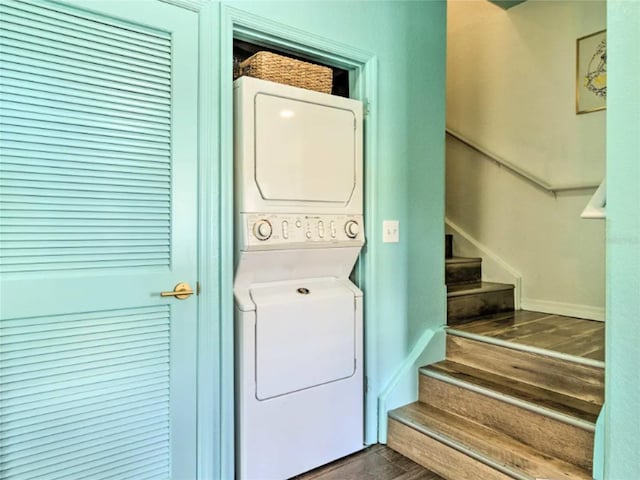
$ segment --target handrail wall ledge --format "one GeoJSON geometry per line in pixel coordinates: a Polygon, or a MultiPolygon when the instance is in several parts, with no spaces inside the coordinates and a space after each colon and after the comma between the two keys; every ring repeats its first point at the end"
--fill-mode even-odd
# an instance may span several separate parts
{"type": "Polygon", "coordinates": [[[548,193],[555,195],[560,192],[581,190],[594,189],[599,188],[600,182],[588,182],[576,184],[552,185],[540,178],[532,174],[510,162],[490,152],[464,137],[459,133],[447,127],[445,130],[447,134],[480,153],[487,158],[493,161],[499,165],[506,168],[548,193]]]}

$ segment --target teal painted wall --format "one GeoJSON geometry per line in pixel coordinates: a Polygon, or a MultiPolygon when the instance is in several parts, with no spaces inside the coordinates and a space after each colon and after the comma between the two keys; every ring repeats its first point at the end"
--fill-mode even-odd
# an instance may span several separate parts
{"type": "Polygon", "coordinates": [[[367,252],[375,249],[376,255],[372,260],[372,281],[366,286],[365,295],[375,295],[375,309],[365,312],[367,325],[377,330],[377,364],[366,366],[376,380],[377,394],[389,382],[423,332],[440,327],[445,321],[444,262],[444,158],[446,1],[299,1],[295,2],[230,2],[222,4],[304,32],[371,53],[377,58],[377,104],[371,106],[377,121],[375,130],[376,164],[368,167],[375,169],[376,189],[373,211],[378,224],[368,225],[367,252]],[[400,244],[383,244],[381,221],[385,219],[400,220],[400,244]]]}
{"type": "Polygon", "coordinates": [[[640,2],[611,0],[607,4],[608,55],[607,136],[607,303],[606,350],[605,476],[606,480],[628,480],[638,478],[640,471],[640,347],[640,87],[640,2]]]}

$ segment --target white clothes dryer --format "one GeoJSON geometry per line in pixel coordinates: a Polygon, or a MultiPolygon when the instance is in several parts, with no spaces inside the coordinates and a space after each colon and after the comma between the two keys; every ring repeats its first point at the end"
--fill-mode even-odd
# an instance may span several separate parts
{"type": "Polygon", "coordinates": [[[288,478],[364,448],[363,331],[362,292],[348,279],[364,242],[362,199],[362,105],[356,101],[245,77],[234,82],[235,132],[236,244],[235,308],[236,352],[236,475],[239,480],[276,480],[288,478]]]}

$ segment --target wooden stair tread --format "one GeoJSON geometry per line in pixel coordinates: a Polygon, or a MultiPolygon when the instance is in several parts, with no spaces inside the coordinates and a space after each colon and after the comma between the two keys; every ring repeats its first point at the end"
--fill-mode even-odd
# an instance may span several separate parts
{"type": "Polygon", "coordinates": [[[589,471],[592,466],[593,444],[593,424],[539,407],[532,402],[526,402],[517,398],[498,394],[490,389],[481,387],[433,372],[425,374],[423,369],[419,382],[419,400],[442,410],[455,414],[503,433],[540,451],[578,466],[589,471]]]}
{"type": "Polygon", "coordinates": [[[601,409],[601,405],[592,403],[540,387],[522,382],[506,377],[447,360],[440,362],[421,369],[421,373],[426,374],[431,371],[486,389],[496,392],[504,396],[509,397],[532,404],[539,408],[583,421],[593,426],[601,409]]]}
{"type": "Polygon", "coordinates": [[[538,312],[524,311],[515,311],[477,317],[468,323],[456,325],[456,330],[518,344],[522,344],[549,351],[553,351],[575,356],[594,359],[600,362],[601,367],[604,368],[604,323],[602,322],[538,312]]]}
{"type": "Polygon", "coordinates": [[[483,262],[481,257],[464,257],[452,256],[454,257],[446,258],[444,263],[449,264],[465,264],[469,263],[474,264],[483,262]]]}
{"type": "Polygon", "coordinates": [[[565,359],[550,351],[551,355],[542,350],[536,351],[526,350],[521,344],[500,340],[498,344],[494,338],[475,335],[471,337],[461,330],[448,329],[446,342],[447,360],[483,370],[577,398],[595,404],[602,405],[604,398],[604,371],[601,366],[588,364],[569,357],[565,359]]]}
{"type": "Polygon", "coordinates": [[[537,319],[544,316],[553,316],[550,314],[533,312],[522,310],[515,310],[515,311],[491,313],[476,317],[473,323],[468,324],[463,327],[454,327],[459,330],[470,331],[477,333],[476,330],[480,330],[479,333],[484,334],[484,330],[490,329],[509,328],[528,321],[537,319]]]}
{"type": "Polygon", "coordinates": [[[588,472],[572,464],[545,454],[505,434],[459,416],[420,402],[419,401],[389,412],[390,418],[396,420],[440,441],[445,440],[446,444],[463,452],[471,451],[488,461],[490,466],[498,465],[506,468],[506,473],[513,471],[534,478],[577,480],[591,479],[588,472]]]}
{"type": "Polygon", "coordinates": [[[483,282],[478,286],[470,287],[464,284],[458,285],[450,285],[447,289],[447,297],[454,297],[466,295],[475,295],[490,292],[513,290],[514,286],[510,284],[506,284],[491,282],[483,282]]]}

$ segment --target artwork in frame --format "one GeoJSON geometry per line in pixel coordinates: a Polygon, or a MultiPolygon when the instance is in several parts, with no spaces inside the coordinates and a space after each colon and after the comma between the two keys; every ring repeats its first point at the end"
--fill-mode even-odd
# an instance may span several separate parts
{"type": "Polygon", "coordinates": [[[579,114],[592,112],[605,109],[606,107],[606,29],[577,39],[576,107],[576,113],[579,114]]]}

